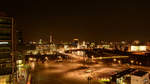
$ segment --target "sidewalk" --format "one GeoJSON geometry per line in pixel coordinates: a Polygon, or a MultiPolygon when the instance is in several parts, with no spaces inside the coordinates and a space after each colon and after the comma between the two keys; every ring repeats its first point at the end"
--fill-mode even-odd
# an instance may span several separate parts
{"type": "MultiPolygon", "coordinates": [[[[30,69],[31,71],[30,67],[28,67],[24,66],[25,72],[25,73],[19,76],[17,80],[17,83],[15,84],[30,84],[31,77],[31,73],[30,69]]],[[[22,73],[22,72],[21,71],[21,73],[22,73]]]]}

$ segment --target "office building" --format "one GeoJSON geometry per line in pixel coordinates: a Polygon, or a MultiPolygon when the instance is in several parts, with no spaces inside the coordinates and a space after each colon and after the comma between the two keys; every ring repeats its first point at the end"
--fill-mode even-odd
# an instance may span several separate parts
{"type": "Polygon", "coordinates": [[[9,84],[12,78],[12,74],[14,71],[14,64],[13,66],[14,60],[14,54],[11,52],[13,52],[15,48],[14,43],[14,29],[13,27],[14,23],[13,18],[9,17],[0,17],[0,84],[9,84]]]}

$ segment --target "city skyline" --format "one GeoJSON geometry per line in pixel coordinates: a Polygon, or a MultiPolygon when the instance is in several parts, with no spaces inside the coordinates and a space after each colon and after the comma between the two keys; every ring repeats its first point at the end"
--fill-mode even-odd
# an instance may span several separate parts
{"type": "Polygon", "coordinates": [[[150,84],[150,32],[149,34],[150,28],[149,20],[150,18],[150,3],[146,1],[128,0],[2,0],[0,7],[0,84],[50,84],[48,83],[57,84],[150,84]]]}
{"type": "Polygon", "coordinates": [[[51,33],[52,33],[55,39],[62,40],[71,40],[75,38],[78,38],[84,40],[137,40],[149,40],[150,32],[149,34],[150,29],[149,20],[150,16],[149,15],[149,11],[148,11],[150,7],[148,3],[143,1],[137,2],[139,1],[128,1],[128,0],[125,2],[120,0],[116,1],[90,1],[86,0],[80,1],[79,0],[75,1],[48,1],[50,0],[43,1],[39,0],[35,2],[35,1],[28,0],[16,1],[18,0],[8,1],[10,2],[9,4],[7,0],[6,1],[2,1],[1,9],[0,11],[6,12],[9,16],[15,17],[17,28],[23,32],[24,39],[28,41],[33,40],[39,40],[40,38],[44,39],[46,38],[47,39],[51,33]]]}

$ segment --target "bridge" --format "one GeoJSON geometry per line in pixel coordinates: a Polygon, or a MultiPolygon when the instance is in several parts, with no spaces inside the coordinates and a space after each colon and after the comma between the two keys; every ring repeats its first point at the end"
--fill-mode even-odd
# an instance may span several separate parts
{"type": "Polygon", "coordinates": [[[120,58],[125,58],[134,57],[132,58],[137,57],[141,57],[146,55],[141,55],[133,54],[130,52],[125,52],[117,50],[108,49],[98,48],[87,48],[81,49],[75,48],[77,49],[72,49],[66,50],[63,52],[57,52],[56,54],[48,55],[39,55],[41,54],[37,55],[39,54],[35,55],[31,54],[32,55],[26,55],[26,59],[28,59],[30,57],[43,60],[46,56],[47,57],[51,59],[57,59],[58,56],[61,56],[63,58],[68,58],[66,59],[70,58],[79,59],[83,59],[83,57],[81,56],[79,56],[71,54],[71,52],[74,52],[81,51],[85,52],[86,56],[91,58],[91,56],[93,56],[98,59],[105,59],[120,58]]]}
{"type": "Polygon", "coordinates": [[[51,59],[58,59],[58,56],[60,56],[64,59],[77,59],[79,62],[79,60],[83,60],[85,57],[92,58],[93,55],[94,57],[94,59],[112,59],[116,58],[117,59],[122,58],[133,59],[142,61],[141,60],[144,62],[144,61],[148,62],[144,64],[149,65],[150,65],[149,59],[150,61],[150,55],[149,53],[144,55],[139,55],[141,54],[137,55],[139,54],[134,54],[130,52],[125,52],[117,50],[106,49],[98,48],[93,48],[95,49],[91,48],[88,48],[84,49],[73,49],[65,50],[64,53],[62,49],[62,52],[60,49],[56,54],[50,55],[26,55],[26,60],[30,57],[42,60],[46,59],[44,58],[47,57],[51,59]],[[78,52],[76,51],[81,51],[86,52],[84,53],[87,55],[83,56],[72,54],[72,52],[78,52]]]}
{"type": "Polygon", "coordinates": [[[130,52],[126,52],[118,50],[109,49],[99,48],[87,48],[81,49],[77,48],[75,49],[70,49],[65,51],[65,53],[69,53],[79,51],[84,51],[86,53],[94,53],[92,54],[97,53],[101,54],[100,53],[102,54],[103,53],[108,53],[113,55],[126,56],[149,56],[150,54],[149,53],[145,53],[145,55],[137,54],[132,53],[130,52]]]}

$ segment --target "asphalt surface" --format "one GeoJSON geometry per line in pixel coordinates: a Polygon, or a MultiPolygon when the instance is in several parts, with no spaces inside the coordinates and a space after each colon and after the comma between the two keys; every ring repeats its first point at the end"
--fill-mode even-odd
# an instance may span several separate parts
{"type": "MultiPolygon", "coordinates": [[[[30,74],[32,75],[31,80],[31,84],[89,84],[88,81],[87,77],[88,78],[89,77],[85,76],[83,78],[83,75],[80,79],[80,76],[77,76],[76,72],[73,72],[78,70],[77,68],[82,65],[78,64],[70,63],[57,63],[51,62],[49,63],[41,64],[37,64],[35,70],[30,74]]],[[[91,84],[99,84],[94,81],[91,81],[91,84]]]]}
{"type": "MultiPolygon", "coordinates": [[[[41,64],[43,63],[38,63],[38,64],[36,63],[35,69],[32,71],[31,76],[31,84],[99,84],[95,79],[94,81],[94,77],[91,81],[91,83],[88,83],[88,77],[89,77],[91,73],[85,73],[85,71],[90,70],[82,67],[82,68],[80,67],[84,65],[83,64],[79,62],[75,61],[76,62],[56,62],[52,61],[47,63],[41,64]]],[[[122,70],[128,67],[135,68],[139,68],[143,69],[147,71],[150,71],[150,69],[149,67],[135,66],[127,66],[123,64],[119,65],[121,64],[114,64],[110,65],[112,64],[102,63],[98,63],[100,64],[96,64],[89,66],[91,65],[88,65],[93,72],[100,75],[101,76],[105,76],[104,74],[106,73],[122,70]]]]}

